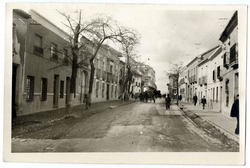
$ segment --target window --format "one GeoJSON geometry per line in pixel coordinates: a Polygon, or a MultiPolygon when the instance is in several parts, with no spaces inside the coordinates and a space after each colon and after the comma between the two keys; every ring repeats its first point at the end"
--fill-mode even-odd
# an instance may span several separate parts
{"type": "Polygon", "coordinates": [[[230,49],[230,63],[231,63],[236,60],[236,44],[237,46],[236,42],[230,49]]]}
{"type": "Polygon", "coordinates": [[[99,86],[99,82],[97,80],[96,85],[96,98],[98,98],[99,86]]]}
{"type": "Polygon", "coordinates": [[[104,99],[104,95],[105,85],[106,84],[102,83],[102,96],[104,99]]]}
{"type": "Polygon", "coordinates": [[[57,45],[55,43],[51,43],[51,59],[55,61],[59,60],[58,59],[57,50],[57,45]]]}
{"type": "Polygon", "coordinates": [[[63,63],[67,65],[68,65],[68,60],[69,62],[68,57],[68,50],[64,49],[63,52],[63,63]]]}
{"type": "Polygon", "coordinates": [[[216,87],[216,102],[218,102],[218,87],[216,87]]]}
{"type": "Polygon", "coordinates": [[[34,97],[34,87],[35,77],[31,76],[27,76],[26,85],[26,100],[29,101],[33,101],[34,97]]]}
{"type": "Polygon", "coordinates": [[[111,99],[113,97],[113,93],[114,87],[112,84],[111,89],[111,99]]]}
{"type": "Polygon", "coordinates": [[[122,70],[120,70],[120,76],[122,76],[123,72],[122,74],[122,70]]]}
{"type": "Polygon", "coordinates": [[[43,55],[42,40],[42,37],[40,35],[36,34],[35,33],[34,47],[34,52],[32,52],[36,55],[41,56],[43,55]]]}
{"type": "Polygon", "coordinates": [[[226,105],[228,108],[229,104],[229,79],[227,79],[225,84],[226,84],[225,90],[226,94],[226,105]]]}
{"type": "Polygon", "coordinates": [[[217,77],[220,77],[220,66],[218,66],[217,69],[217,77]]]}
{"type": "Polygon", "coordinates": [[[110,65],[110,73],[114,72],[113,71],[113,65],[110,65]]]}
{"type": "Polygon", "coordinates": [[[213,101],[214,103],[215,95],[215,88],[213,88],[213,101]]]}
{"type": "Polygon", "coordinates": [[[115,86],[115,99],[117,96],[117,86],[115,86]]]}
{"type": "Polygon", "coordinates": [[[41,101],[43,101],[47,100],[47,78],[41,78],[41,101]]]}
{"type": "Polygon", "coordinates": [[[63,98],[64,96],[64,81],[61,80],[60,83],[60,98],[63,98]]]}
{"type": "Polygon", "coordinates": [[[215,70],[213,70],[213,81],[215,81],[215,70]]]}

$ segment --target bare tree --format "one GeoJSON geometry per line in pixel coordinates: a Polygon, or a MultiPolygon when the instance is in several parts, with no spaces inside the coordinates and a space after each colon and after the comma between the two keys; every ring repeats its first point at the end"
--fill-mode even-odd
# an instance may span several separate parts
{"type": "Polygon", "coordinates": [[[123,36],[120,42],[122,47],[122,50],[125,56],[126,60],[125,62],[126,66],[126,72],[125,79],[123,83],[123,90],[122,88],[123,96],[122,95],[124,101],[125,98],[125,95],[127,95],[129,91],[132,82],[133,74],[133,69],[140,63],[136,61],[135,60],[137,56],[135,48],[136,48],[139,43],[139,35],[134,30],[130,30],[127,34],[123,36]]]}
{"type": "Polygon", "coordinates": [[[117,24],[117,22],[112,19],[111,18],[104,15],[103,14],[90,22],[94,24],[93,25],[92,29],[87,31],[87,37],[94,41],[92,48],[93,48],[93,54],[91,54],[91,56],[89,60],[89,63],[91,68],[89,84],[89,89],[87,99],[87,105],[90,106],[92,101],[92,99],[91,101],[94,78],[94,74],[95,70],[94,61],[99,50],[104,42],[109,41],[109,40],[115,43],[120,42],[124,42],[124,38],[125,39],[132,36],[130,35],[134,33],[132,31],[117,24]]]}
{"type": "Polygon", "coordinates": [[[116,21],[111,18],[104,15],[100,15],[93,19],[89,21],[82,22],[81,11],[77,11],[77,19],[72,19],[72,17],[62,12],[58,12],[67,19],[67,24],[63,24],[70,29],[70,33],[69,38],[71,46],[71,54],[69,58],[70,60],[72,72],[70,82],[70,94],[69,103],[67,104],[66,113],[67,114],[71,113],[72,102],[75,91],[77,74],[78,68],[83,68],[90,65],[90,71],[89,88],[88,93],[86,99],[86,106],[87,110],[91,105],[91,102],[94,78],[95,68],[94,61],[101,46],[107,41],[120,42],[131,34],[130,30],[129,30],[118,25],[116,21]]]}
{"type": "Polygon", "coordinates": [[[183,62],[178,62],[180,63],[171,63],[170,62],[171,66],[169,70],[166,74],[168,75],[166,76],[172,76],[174,81],[175,83],[176,81],[177,93],[177,106],[179,102],[179,97],[178,99],[179,93],[179,78],[181,77],[183,68],[184,68],[183,66],[183,62]]]}

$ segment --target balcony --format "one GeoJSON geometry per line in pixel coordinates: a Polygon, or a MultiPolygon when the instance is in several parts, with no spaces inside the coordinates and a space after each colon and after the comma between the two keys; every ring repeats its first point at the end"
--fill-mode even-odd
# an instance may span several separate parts
{"type": "Polygon", "coordinates": [[[58,61],[58,55],[55,53],[51,53],[51,60],[54,61],[58,61]]]}
{"type": "Polygon", "coordinates": [[[183,78],[179,81],[179,85],[181,85],[185,83],[184,80],[184,78],[183,78]]]}
{"type": "Polygon", "coordinates": [[[112,74],[109,72],[107,72],[107,82],[112,82],[112,74]]]}
{"type": "Polygon", "coordinates": [[[38,56],[43,56],[43,52],[44,52],[43,48],[36,46],[34,46],[34,49],[33,54],[37,55],[38,56]]]}
{"type": "Polygon", "coordinates": [[[233,69],[237,69],[238,67],[238,45],[236,42],[230,49],[230,55],[229,62],[229,66],[233,68],[233,69]]]}
{"type": "Polygon", "coordinates": [[[217,71],[217,79],[220,81],[224,80],[223,79],[223,74],[222,76],[220,72],[218,73],[217,71]]]}
{"type": "Polygon", "coordinates": [[[223,67],[228,68],[229,68],[229,52],[226,52],[223,56],[223,67]]]}
{"type": "Polygon", "coordinates": [[[202,79],[202,83],[205,85],[207,85],[207,76],[203,76],[202,79]]]}
{"type": "Polygon", "coordinates": [[[114,76],[114,82],[117,83],[118,83],[118,76],[114,76]]]}
{"type": "Polygon", "coordinates": [[[197,83],[197,76],[195,74],[193,77],[193,82],[196,83],[197,83]]]}
{"type": "Polygon", "coordinates": [[[63,64],[65,65],[69,65],[69,61],[68,58],[64,57],[63,60],[63,64]]]}
{"type": "Polygon", "coordinates": [[[101,72],[101,70],[100,69],[96,69],[96,78],[99,79],[102,77],[101,72]]]}
{"type": "Polygon", "coordinates": [[[102,76],[103,81],[106,80],[107,80],[107,72],[103,71],[102,76]]]}
{"type": "Polygon", "coordinates": [[[202,78],[203,79],[201,76],[199,79],[199,85],[202,86],[203,84],[202,78]]]}

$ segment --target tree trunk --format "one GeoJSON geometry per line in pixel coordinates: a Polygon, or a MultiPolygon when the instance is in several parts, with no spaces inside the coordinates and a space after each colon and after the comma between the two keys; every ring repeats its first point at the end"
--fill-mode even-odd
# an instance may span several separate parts
{"type": "Polygon", "coordinates": [[[93,60],[90,60],[91,71],[90,72],[89,88],[89,90],[86,101],[86,106],[87,110],[91,105],[92,99],[92,92],[93,88],[94,76],[95,69],[94,65],[93,60]]]}
{"type": "Polygon", "coordinates": [[[179,86],[178,81],[179,79],[177,77],[177,107],[179,103],[179,86]]]}
{"type": "Polygon", "coordinates": [[[73,110],[71,110],[73,106],[73,102],[75,94],[76,83],[77,73],[78,66],[77,63],[77,56],[75,52],[73,52],[72,68],[72,71],[70,81],[70,94],[68,103],[66,105],[65,115],[67,116],[71,115],[72,111],[73,110]]]}

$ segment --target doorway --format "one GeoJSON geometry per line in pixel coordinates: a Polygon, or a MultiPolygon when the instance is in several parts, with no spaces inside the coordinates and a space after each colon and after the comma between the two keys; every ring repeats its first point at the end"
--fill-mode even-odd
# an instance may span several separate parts
{"type": "Polygon", "coordinates": [[[106,99],[109,100],[109,84],[107,84],[106,95],[106,99]]]}
{"type": "Polygon", "coordinates": [[[54,75],[54,83],[53,94],[54,92],[53,101],[53,107],[56,108],[58,107],[59,93],[59,75],[54,75]]]}
{"type": "Polygon", "coordinates": [[[70,89],[70,77],[66,77],[66,95],[65,104],[67,105],[69,103],[70,89]]]}
{"type": "Polygon", "coordinates": [[[16,113],[16,105],[17,107],[16,100],[16,80],[17,70],[17,66],[13,64],[12,67],[12,119],[13,119],[17,116],[16,113]]]}

